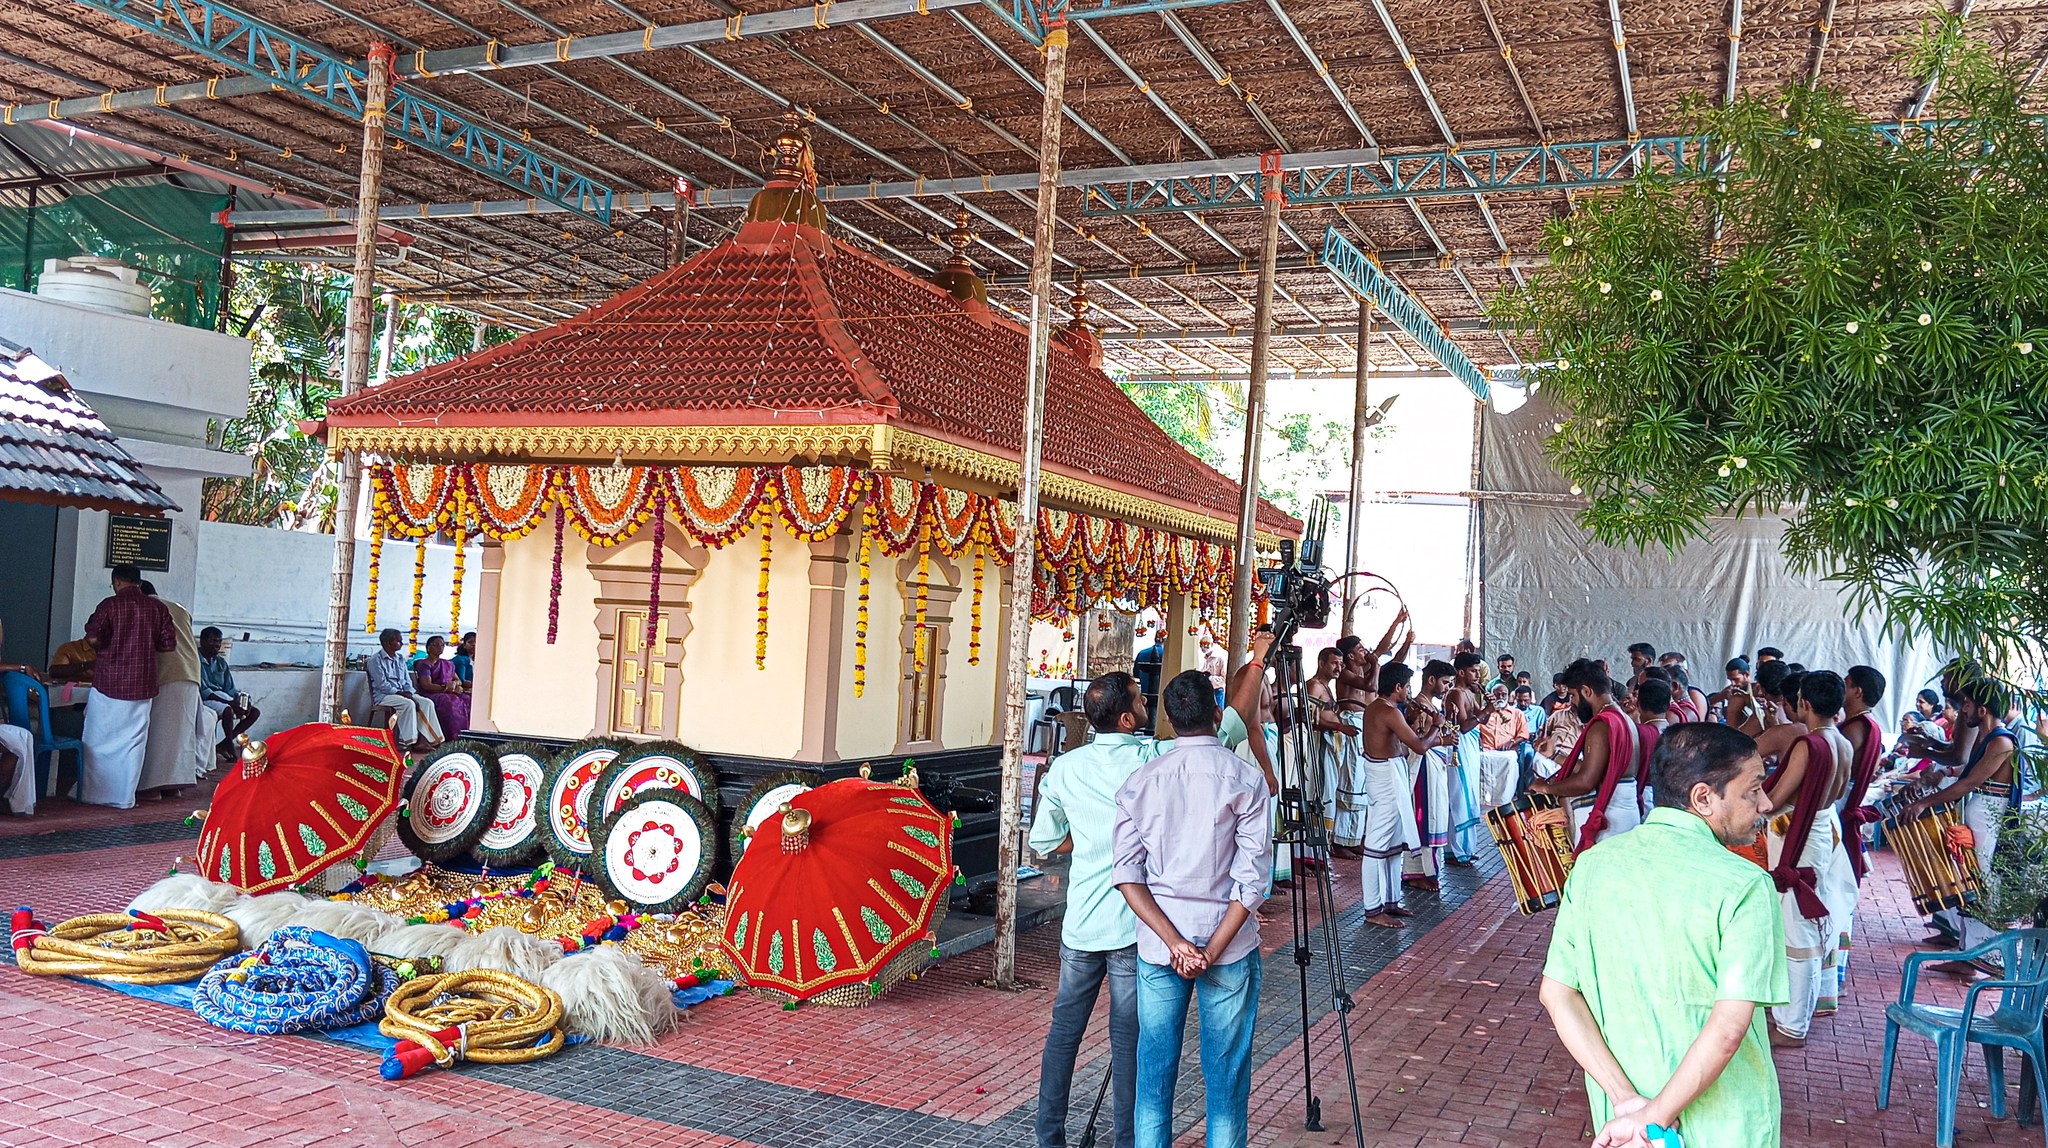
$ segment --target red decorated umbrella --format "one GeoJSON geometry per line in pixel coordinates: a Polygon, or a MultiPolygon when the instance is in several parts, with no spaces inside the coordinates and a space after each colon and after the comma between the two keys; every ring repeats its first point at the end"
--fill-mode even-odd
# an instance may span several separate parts
{"type": "Polygon", "coordinates": [[[744,983],[796,999],[843,1005],[861,1005],[928,962],[953,875],[951,822],[916,791],[914,771],[900,785],[844,778],[795,795],[781,815],[765,818],[734,870],[729,886],[723,947],[744,983]]]}
{"type": "Polygon", "coordinates": [[[258,895],[305,882],[362,850],[396,806],[403,777],[403,759],[388,730],[310,722],[275,734],[264,742],[245,739],[239,765],[220,782],[200,836],[199,857],[203,875],[258,895]]]}

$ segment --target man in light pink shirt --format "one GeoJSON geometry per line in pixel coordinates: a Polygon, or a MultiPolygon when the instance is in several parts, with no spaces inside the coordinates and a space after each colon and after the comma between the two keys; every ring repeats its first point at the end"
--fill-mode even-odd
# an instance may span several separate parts
{"type": "MultiPolygon", "coordinates": [[[[1215,733],[1220,715],[1207,674],[1192,669],[1177,676],[1163,689],[1163,709],[1177,737],[1174,748],[1137,770],[1118,792],[1111,878],[1137,916],[1139,1034],[1135,1126],[1137,1148],[1167,1148],[1172,1139],[1172,1105],[1190,996],[1199,1002],[1207,1114],[1207,1144],[1213,1148],[1242,1148],[1246,1141],[1251,1043],[1262,971],[1256,913],[1263,901],[1274,850],[1264,776],[1257,767],[1223,748],[1215,733]]],[[[1250,671],[1264,674],[1256,660],[1250,671]]]]}

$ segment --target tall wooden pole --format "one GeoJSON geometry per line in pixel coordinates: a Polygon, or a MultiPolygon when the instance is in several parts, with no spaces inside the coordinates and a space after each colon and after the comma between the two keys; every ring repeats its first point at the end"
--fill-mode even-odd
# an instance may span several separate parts
{"type": "MultiPolygon", "coordinates": [[[[1374,332],[1375,308],[1369,299],[1361,298],[1359,302],[1359,335],[1357,341],[1355,376],[1354,419],[1352,434],[1349,493],[1346,508],[1346,543],[1343,575],[1360,570],[1362,561],[1362,505],[1365,494],[1364,460],[1366,455],[1370,414],[1370,343],[1374,332]]],[[[1342,635],[1349,636],[1356,633],[1357,602],[1355,589],[1348,582],[1343,587],[1342,635]]]]}
{"type": "MultiPolygon", "coordinates": [[[[365,386],[369,376],[375,295],[375,249],[383,157],[384,118],[395,54],[392,44],[378,41],[369,49],[356,218],[356,242],[352,287],[347,309],[344,363],[339,394],[346,396],[365,386]]],[[[362,476],[360,459],[353,451],[339,450],[340,464],[334,514],[335,542],[319,712],[326,720],[338,720],[342,704],[342,686],[346,672],[358,506],[362,476]]]]}
{"type": "Polygon", "coordinates": [[[1017,872],[1020,854],[1022,771],[1031,615],[1045,404],[1050,352],[1052,279],[1068,37],[1063,6],[1044,40],[1045,68],[1041,124],[1040,164],[1030,283],[1032,298],[1017,502],[1019,524],[1011,573],[1011,600],[1007,620],[1004,664],[1007,671],[1004,703],[993,982],[1000,989],[1016,987],[1017,872]]]}
{"type": "Polygon", "coordinates": [[[387,290],[382,293],[382,306],[384,314],[384,322],[380,336],[375,377],[376,384],[380,385],[389,380],[397,330],[400,314],[394,292],[387,290]]]}
{"type": "Polygon", "coordinates": [[[1256,576],[1255,533],[1259,483],[1259,467],[1265,417],[1266,385],[1282,194],[1279,152],[1261,157],[1263,240],[1245,411],[1245,433],[1233,584],[1228,617],[1228,666],[1233,673],[1246,660],[1249,651],[1251,590],[1256,576]]]}

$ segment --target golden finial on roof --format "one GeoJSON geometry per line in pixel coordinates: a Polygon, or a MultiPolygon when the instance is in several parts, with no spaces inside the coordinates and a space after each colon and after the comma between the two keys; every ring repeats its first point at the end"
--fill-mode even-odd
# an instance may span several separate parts
{"type": "Polygon", "coordinates": [[[795,223],[823,229],[826,225],[825,209],[815,195],[816,177],[809,137],[796,110],[792,108],[784,114],[782,125],[772,144],[774,166],[766,185],[751,201],[746,216],[747,222],[795,223]]]}
{"type": "Polygon", "coordinates": [[[1088,298],[1084,281],[1077,278],[1074,287],[1074,293],[1070,302],[1072,316],[1068,325],[1070,330],[1081,331],[1093,331],[1093,325],[1086,316],[1093,302],[1088,298]]]}
{"type": "Polygon", "coordinates": [[[933,282],[963,302],[972,300],[987,304],[987,289],[985,283],[979,279],[966,255],[967,248],[975,241],[976,236],[969,227],[970,213],[963,207],[957,211],[954,228],[945,239],[952,250],[952,255],[938,273],[933,276],[933,282]]]}

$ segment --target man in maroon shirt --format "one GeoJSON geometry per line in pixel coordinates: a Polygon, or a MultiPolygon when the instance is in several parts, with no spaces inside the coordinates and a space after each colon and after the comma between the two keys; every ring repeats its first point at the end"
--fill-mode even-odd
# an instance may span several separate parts
{"type": "Polygon", "coordinates": [[[177,643],[171,615],[160,601],[143,593],[140,570],[129,564],[111,570],[113,594],[99,603],[85,628],[86,638],[97,652],[83,731],[83,773],[78,797],[82,802],[124,808],[133,808],[147,740],[152,703],[158,692],[157,654],[171,651],[177,643]]]}

